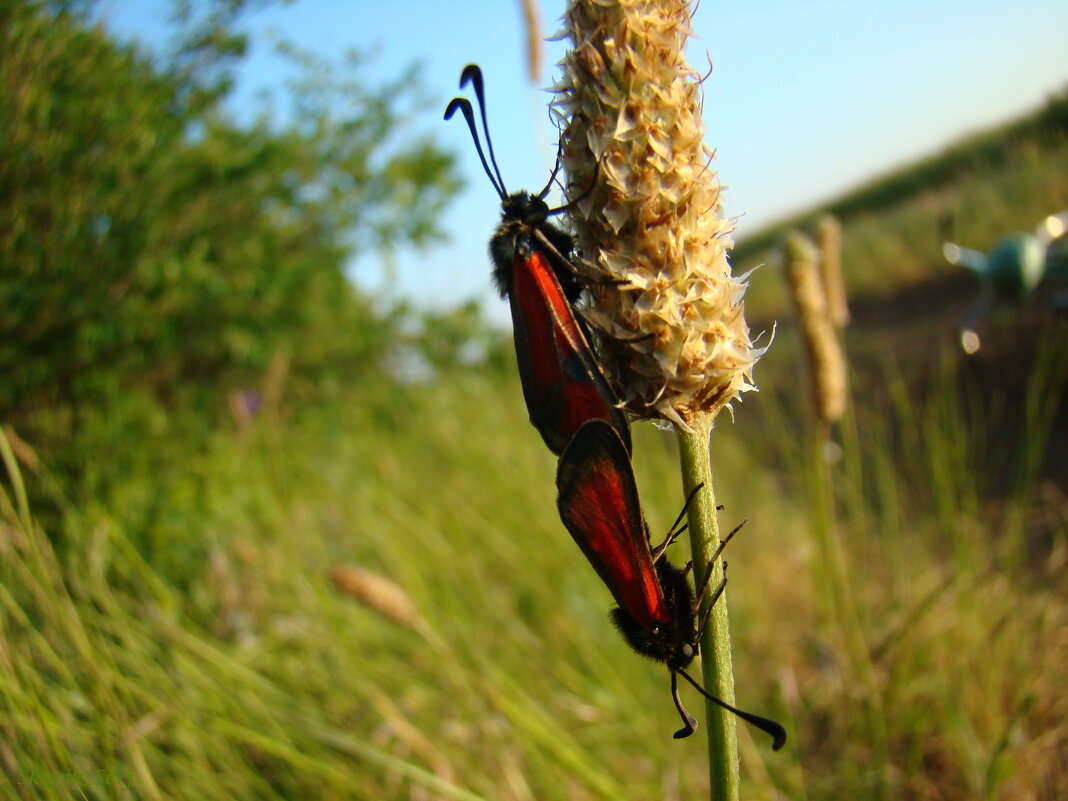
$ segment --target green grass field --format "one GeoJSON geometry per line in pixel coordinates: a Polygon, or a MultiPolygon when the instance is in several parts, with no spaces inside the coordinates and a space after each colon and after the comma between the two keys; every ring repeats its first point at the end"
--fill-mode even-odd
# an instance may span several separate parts
{"type": "MultiPolygon", "coordinates": [[[[555,511],[554,461],[527,422],[516,377],[474,370],[420,386],[367,385],[323,406],[287,402],[243,431],[222,424],[206,448],[193,448],[168,424],[153,441],[115,441],[93,455],[93,468],[105,474],[119,459],[136,465],[102,497],[73,497],[45,460],[31,470],[3,440],[4,476],[0,515],[0,797],[24,799],[622,799],[693,799],[707,795],[707,762],[700,736],[677,742],[666,669],[632,654],[607,620],[611,599],[562,527],[555,511]],[[397,621],[338,591],[328,574],[339,565],[363,567],[402,586],[418,615],[397,621]]],[[[996,360],[977,384],[953,344],[953,321],[935,327],[922,365],[877,332],[854,344],[854,404],[834,434],[838,457],[830,464],[809,421],[799,349],[785,324],[755,378],[765,391],[748,396],[713,434],[713,461],[724,526],[750,520],[728,550],[738,703],[784,723],[791,738],[782,752],[771,753],[763,736],[740,727],[745,799],[1053,800],[1068,797],[1068,619],[1068,507],[1062,475],[1048,471],[1068,384],[1065,325],[1049,315],[1024,329],[1012,310],[990,322],[1019,346],[1011,355],[1015,383],[1000,384],[996,360]]],[[[1068,205],[1064,145],[955,185],[971,233],[962,242],[982,247],[1002,231],[1068,205]],[[1040,173],[1053,188],[1023,192],[1040,173]]],[[[845,269],[852,289],[874,290],[928,276],[935,244],[930,197],[921,195],[882,214],[846,222],[845,269]]],[[[653,537],[671,523],[682,501],[673,436],[645,424],[636,427],[636,470],[653,537]]],[[[757,299],[778,293],[769,268],[753,289],[757,299]]]]}
{"type": "MultiPolygon", "coordinates": [[[[516,382],[471,378],[333,411],[291,409],[288,421],[218,438],[213,448],[155,487],[131,486],[115,508],[66,508],[67,530],[79,536],[59,561],[14,486],[3,504],[2,757],[11,798],[695,798],[706,783],[700,738],[676,743],[666,670],[631,654],[605,618],[611,601],[558,522],[553,505],[553,461],[526,423],[516,382]],[[327,577],[335,565],[359,565],[401,584],[421,615],[403,627],[337,592],[327,577]],[[136,528],[149,492],[157,508],[150,528],[136,528]],[[126,775],[131,786],[70,784],[126,775]],[[143,558],[147,538],[168,573],[143,558]]],[[[737,426],[723,420],[713,442],[725,521],[751,520],[730,550],[732,611],[739,703],[782,720],[792,737],[783,753],[771,754],[761,736],[741,735],[748,798],[1056,798],[1068,789],[1063,760],[1068,701],[1061,685],[1068,660],[1064,613],[1065,504],[1036,498],[1043,486],[1027,481],[995,504],[984,502],[982,474],[970,468],[969,444],[984,432],[967,428],[949,401],[915,419],[920,404],[901,397],[892,423],[854,416],[842,433],[844,459],[831,470],[836,513],[832,524],[812,501],[833,490],[815,480],[806,435],[783,407],[757,396],[744,401],[737,426]],[[1040,507],[1060,517],[1037,528],[1027,520],[1040,507]],[[845,575],[844,596],[831,593],[836,559],[845,575]]],[[[638,476],[653,531],[664,531],[681,502],[672,437],[643,425],[637,432],[638,476]]],[[[1063,353],[1032,380],[1032,459],[1068,373],[1063,353]]]]}

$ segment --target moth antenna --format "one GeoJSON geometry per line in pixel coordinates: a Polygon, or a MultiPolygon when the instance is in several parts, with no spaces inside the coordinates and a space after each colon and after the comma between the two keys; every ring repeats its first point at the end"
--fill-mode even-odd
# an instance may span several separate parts
{"type": "Polygon", "coordinates": [[[460,110],[466,121],[483,168],[502,201],[507,197],[503,184],[498,182],[491,171],[479,139],[473,114],[473,110],[470,101],[465,98],[458,97],[449,102],[443,119],[450,120],[456,111],[460,110]]]}
{"type": "Polygon", "coordinates": [[[678,689],[677,678],[676,672],[671,671],[671,690],[673,699],[677,709],[684,723],[684,727],[673,734],[674,739],[680,739],[688,737],[694,733],[697,729],[698,724],[696,719],[688,713],[682,704],[678,689]]]}
{"type": "Polygon", "coordinates": [[[501,192],[502,200],[507,196],[505,185],[495,158],[492,142],[488,128],[483,77],[480,68],[475,64],[468,64],[461,73],[460,88],[464,88],[467,83],[471,83],[480,107],[481,119],[490,158],[501,192]]]}
{"type": "MultiPolygon", "coordinates": [[[[739,709],[710,694],[684,670],[680,669],[676,671],[681,675],[703,695],[708,699],[752,725],[767,733],[773,739],[772,748],[774,752],[780,750],[785,743],[787,737],[785,729],[777,722],[739,709]]],[[[677,698],[675,703],[679,706],[677,698]]],[[[677,738],[680,733],[676,733],[677,738]]]]}

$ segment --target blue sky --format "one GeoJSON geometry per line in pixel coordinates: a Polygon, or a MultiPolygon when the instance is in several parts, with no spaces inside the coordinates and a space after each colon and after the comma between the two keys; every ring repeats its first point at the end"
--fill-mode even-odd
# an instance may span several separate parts
{"type": "MultiPolygon", "coordinates": [[[[989,126],[1037,106],[1054,91],[1068,88],[1068,1],[1020,0],[1013,4],[976,0],[904,0],[890,5],[825,0],[723,3],[703,0],[696,14],[690,61],[703,74],[711,57],[714,69],[705,86],[706,142],[717,151],[727,216],[737,216],[739,239],[782,216],[838,194],[863,181],[947,145],[963,134],[989,126]]],[[[555,135],[546,113],[547,94],[541,90],[552,83],[564,43],[548,43],[542,79],[533,86],[526,75],[525,29],[518,0],[373,3],[366,0],[300,0],[252,15],[246,22],[252,32],[276,31],[331,58],[351,47],[377,47],[378,56],[365,75],[389,78],[413,61],[422,61],[428,89],[438,101],[427,108],[419,126],[459,153],[468,186],[443,219],[453,238],[423,253],[400,252],[390,272],[374,258],[362,259],[352,265],[353,280],[374,292],[411,297],[419,304],[440,305],[478,296],[494,321],[507,321],[507,307],[492,296],[485,244],[498,218],[498,200],[483,172],[461,121],[441,122],[443,107],[456,92],[460,70],[467,62],[479,62],[486,75],[490,122],[498,159],[509,189],[541,189],[554,161],[555,135]]],[[[107,26],[118,35],[160,42],[167,0],[102,0],[99,11],[107,26]]],[[[251,109],[257,90],[281,84],[283,73],[261,38],[240,73],[234,110],[251,109]]],[[[557,32],[565,0],[540,0],[543,36],[557,32]]]]}

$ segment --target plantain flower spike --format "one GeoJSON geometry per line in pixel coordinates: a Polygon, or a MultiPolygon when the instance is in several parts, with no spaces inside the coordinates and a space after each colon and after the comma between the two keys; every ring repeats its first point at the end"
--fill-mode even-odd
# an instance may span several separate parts
{"type": "Polygon", "coordinates": [[[843,328],[848,324],[850,317],[848,301],[842,274],[841,259],[841,226],[837,218],[830,214],[824,214],[817,222],[817,236],[822,278],[830,319],[836,328],[843,328]]]}
{"type": "Polygon", "coordinates": [[[562,160],[568,174],[572,225],[586,260],[602,278],[590,287],[589,319],[604,332],[602,357],[624,404],[638,417],[667,419],[690,431],[689,423],[704,414],[714,416],[742,391],[755,389],[751,382],[752,367],[765,349],[753,347],[742,311],[746,277],[733,277],[727,256],[734,224],[721,216],[720,186],[711,162],[714,155],[703,142],[700,77],[685,62],[684,49],[691,32],[689,3],[666,0],[571,0],[564,17],[565,33],[574,45],[562,63],[564,76],[556,88],[555,111],[564,124],[562,160]]]}
{"type": "Polygon", "coordinates": [[[786,238],[784,266],[788,290],[793,304],[809,368],[813,405],[820,420],[829,424],[841,418],[845,410],[848,390],[844,355],[836,337],[818,267],[818,251],[808,238],[797,232],[793,232],[786,238]]]}

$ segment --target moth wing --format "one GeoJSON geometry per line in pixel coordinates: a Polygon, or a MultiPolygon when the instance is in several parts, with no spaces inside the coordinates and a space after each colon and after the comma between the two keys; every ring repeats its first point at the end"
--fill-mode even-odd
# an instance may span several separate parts
{"type": "Polygon", "coordinates": [[[560,284],[543,251],[535,249],[515,262],[509,294],[517,359],[524,395],[531,421],[552,452],[560,455],[582,423],[596,419],[608,421],[621,437],[626,450],[630,450],[629,425],[603,372],[560,284]]]}
{"type": "Polygon", "coordinates": [[[606,421],[593,420],[581,426],[561,456],[557,474],[558,506],[562,521],[621,608],[625,610],[644,628],[651,629],[669,620],[664,594],[656,572],[629,455],[617,432],[606,421]]]}

